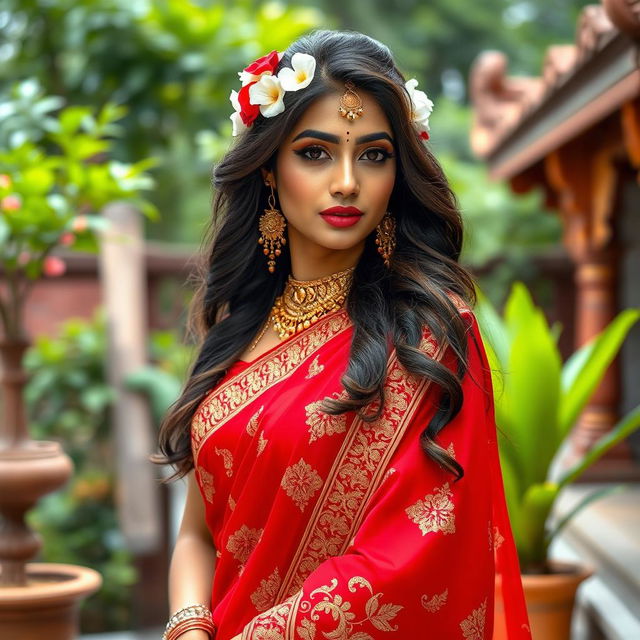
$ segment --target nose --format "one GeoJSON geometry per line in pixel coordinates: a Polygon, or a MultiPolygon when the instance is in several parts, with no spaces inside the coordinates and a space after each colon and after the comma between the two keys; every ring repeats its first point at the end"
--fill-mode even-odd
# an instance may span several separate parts
{"type": "Polygon", "coordinates": [[[341,196],[345,198],[359,194],[359,185],[357,177],[350,154],[343,154],[342,158],[337,162],[334,173],[332,177],[331,191],[334,196],[341,196]]]}

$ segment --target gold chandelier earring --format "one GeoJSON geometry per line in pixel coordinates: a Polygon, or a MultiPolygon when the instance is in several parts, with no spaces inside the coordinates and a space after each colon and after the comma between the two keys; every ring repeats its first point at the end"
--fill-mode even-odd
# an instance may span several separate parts
{"type": "Polygon", "coordinates": [[[390,264],[390,259],[396,247],[396,221],[391,212],[387,211],[381,221],[376,228],[376,238],[375,242],[377,246],[377,250],[384,260],[384,265],[388,268],[390,264]]]}
{"type": "Polygon", "coordinates": [[[258,242],[263,248],[263,252],[268,258],[267,263],[269,272],[273,274],[275,270],[276,258],[281,255],[281,247],[286,244],[285,232],[286,226],[286,220],[280,211],[276,208],[275,202],[274,188],[272,182],[265,182],[265,184],[271,187],[271,193],[268,198],[268,206],[260,217],[259,222],[260,235],[258,242]]]}

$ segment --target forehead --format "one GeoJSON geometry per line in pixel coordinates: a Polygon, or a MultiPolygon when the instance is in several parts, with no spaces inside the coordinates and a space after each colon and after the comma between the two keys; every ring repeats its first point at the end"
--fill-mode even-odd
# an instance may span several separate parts
{"type": "Polygon", "coordinates": [[[360,89],[355,89],[361,99],[363,111],[361,116],[352,121],[341,115],[338,111],[341,96],[345,92],[333,92],[320,97],[310,105],[297,122],[287,140],[292,140],[298,133],[306,129],[316,129],[341,135],[347,132],[357,135],[362,135],[367,133],[385,131],[391,135],[392,131],[388,119],[378,102],[367,92],[360,89]]]}

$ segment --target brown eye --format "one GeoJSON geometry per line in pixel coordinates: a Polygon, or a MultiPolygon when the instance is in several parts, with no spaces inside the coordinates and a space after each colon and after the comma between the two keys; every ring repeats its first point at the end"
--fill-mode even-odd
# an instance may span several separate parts
{"type": "Polygon", "coordinates": [[[314,161],[325,159],[319,154],[326,153],[325,150],[320,147],[316,146],[310,146],[294,152],[298,155],[307,160],[314,161]]]}
{"type": "Polygon", "coordinates": [[[375,163],[381,163],[393,156],[389,152],[383,149],[367,149],[363,155],[366,159],[375,163]]]}

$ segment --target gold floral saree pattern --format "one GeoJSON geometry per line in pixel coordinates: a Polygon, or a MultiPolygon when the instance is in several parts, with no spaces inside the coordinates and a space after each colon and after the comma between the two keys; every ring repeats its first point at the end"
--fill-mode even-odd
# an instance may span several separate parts
{"type": "Polygon", "coordinates": [[[425,610],[431,613],[434,613],[440,610],[446,603],[448,595],[448,589],[446,589],[441,593],[430,597],[425,594],[421,598],[421,603],[425,610]]]}
{"type": "Polygon", "coordinates": [[[277,567],[268,578],[262,580],[259,587],[251,596],[251,600],[258,611],[264,611],[272,607],[276,601],[276,597],[281,583],[281,579],[277,567]]]}
{"type": "MultiPolygon", "coordinates": [[[[309,427],[309,444],[325,436],[329,436],[345,432],[347,428],[347,418],[346,414],[336,415],[327,414],[320,409],[323,401],[319,400],[311,403],[305,407],[307,418],[306,423],[309,427]]],[[[335,396],[340,396],[336,392],[335,396]]]]}
{"type": "Polygon", "coordinates": [[[297,463],[287,468],[281,481],[281,485],[285,492],[293,501],[300,510],[303,511],[312,497],[322,486],[322,480],[316,470],[314,469],[301,458],[297,463]]]}
{"type": "Polygon", "coordinates": [[[383,593],[374,593],[371,583],[363,577],[355,576],[348,581],[347,589],[351,594],[361,589],[369,592],[363,611],[356,612],[350,601],[338,593],[333,593],[339,583],[338,579],[332,580],[330,584],[317,588],[310,593],[309,598],[301,601],[299,605],[299,611],[302,617],[300,624],[296,629],[299,637],[305,640],[316,640],[317,631],[315,622],[319,621],[320,613],[332,617],[332,626],[336,627],[329,632],[323,631],[322,636],[336,640],[375,640],[367,631],[374,630],[385,632],[397,632],[398,626],[393,624],[394,618],[404,606],[382,601],[383,593]]]}
{"type": "Polygon", "coordinates": [[[368,499],[379,484],[386,466],[428,385],[408,375],[395,356],[391,357],[385,387],[385,406],[381,417],[373,423],[366,423],[360,419],[354,419],[337,459],[331,476],[326,483],[296,555],[285,578],[279,596],[283,598],[298,591],[307,576],[325,559],[344,552],[359,523],[368,499]]]}
{"type": "Polygon", "coordinates": [[[194,416],[192,424],[192,447],[196,461],[204,441],[227,421],[238,413],[250,400],[254,400],[258,395],[289,376],[332,337],[351,326],[351,322],[345,310],[330,315],[313,325],[310,329],[291,338],[275,350],[269,358],[260,358],[242,373],[216,389],[203,402],[194,416]]]}
{"type": "Polygon", "coordinates": [[[256,546],[263,532],[263,529],[252,529],[244,525],[238,530],[228,537],[226,548],[240,564],[245,564],[256,546]]]}
{"type": "Polygon", "coordinates": [[[207,471],[202,467],[197,468],[197,474],[199,477],[203,492],[206,501],[212,502],[215,491],[213,479],[213,475],[207,471]]]}
{"type": "MultiPolygon", "coordinates": [[[[298,337],[253,363],[237,363],[206,401],[199,448],[201,464],[211,471],[215,489],[212,502],[205,500],[207,519],[219,554],[210,602],[220,640],[229,640],[240,633],[243,640],[407,640],[426,637],[468,640],[489,640],[493,623],[493,574],[496,558],[514,547],[505,513],[493,510],[500,487],[493,474],[499,468],[491,410],[483,377],[487,367],[476,354],[462,383],[464,402],[459,413],[434,440],[437,445],[456,457],[466,475],[459,481],[425,454],[418,441],[441,401],[438,389],[407,374],[393,352],[387,364],[383,412],[374,422],[366,422],[350,412],[336,423],[319,409],[322,399],[343,394],[341,379],[348,361],[350,333],[332,332],[333,338],[301,358],[296,353],[314,340],[309,330],[298,337]],[[232,476],[217,451],[230,451],[232,476]],[[254,382],[254,371],[262,369],[260,385],[254,382]],[[246,393],[246,403],[234,405],[246,393]]],[[[527,614],[518,612],[509,640],[531,640],[524,630],[527,614]]],[[[441,358],[427,332],[420,347],[433,357],[441,358]]],[[[505,584],[508,593],[517,593],[517,564],[505,584]]],[[[202,495],[207,484],[199,474],[202,495]]]]}
{"type": "Polygon", "coordinates": [[[486,598],[481,605],[476,609],[473,610],[471,614],[460,623],[460,627],[462,631],[463,638],[466,640],[489,640],[485,638],[485,627],[487,604],[486,598]]]}
{"type": "Polygon", "coordinates": [[[435,489],[433,494],[429,494],[405,510],[409,518],[418,525],[423,536],[429,533],[441,532],[445,534],[455,533],[455,522],[454,505],[452,501],[452,493],[447,482],[441,487],[435,489]]]}

